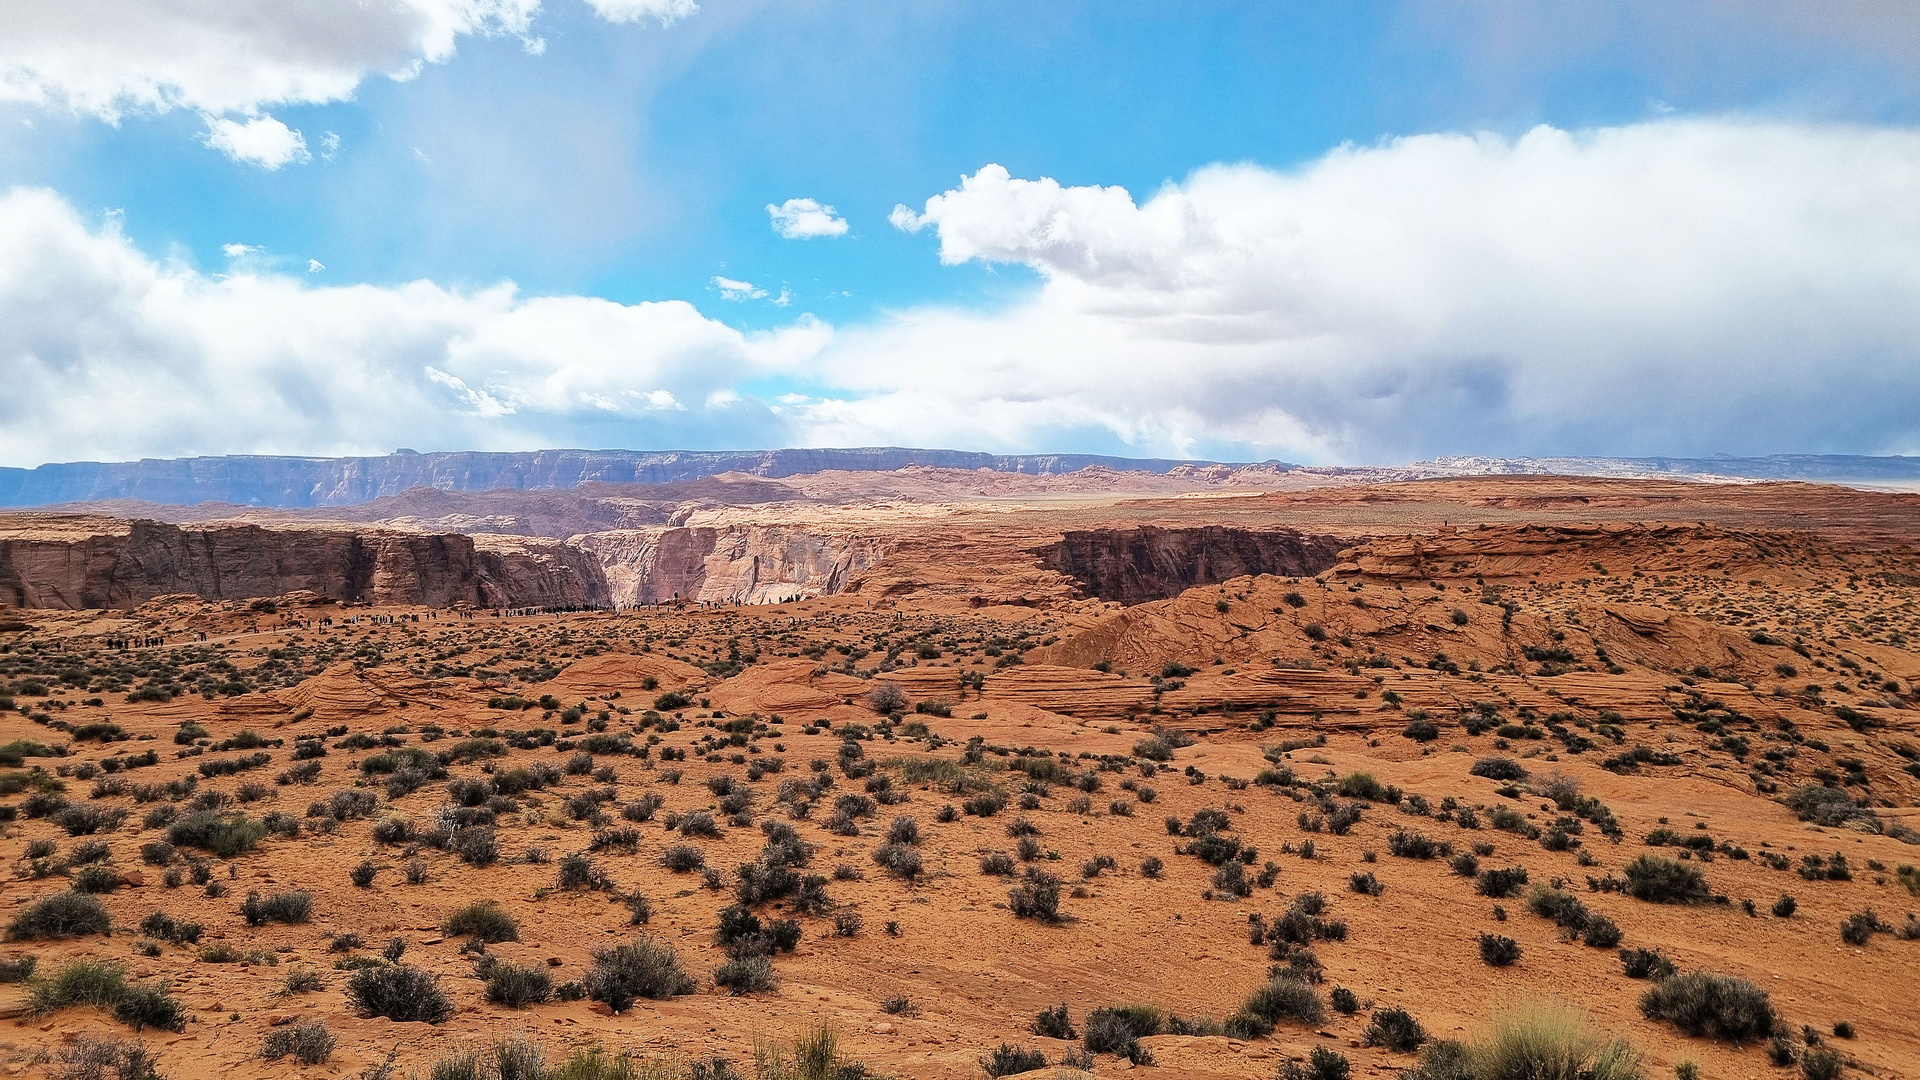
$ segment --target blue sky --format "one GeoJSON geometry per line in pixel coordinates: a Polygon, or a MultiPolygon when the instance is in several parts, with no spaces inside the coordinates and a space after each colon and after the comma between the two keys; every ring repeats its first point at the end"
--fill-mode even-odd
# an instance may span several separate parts
{"type": "Polygon", "coordinates": [[[458,27],[441,48],[402,29],[357,56],[344,0],[308,0],[309,21],[277,26],[287,5],[231,0],[232,25],[130,26],[110,48],[64,24],[71,8],[152,12],[145,4],[27,0],[28,43],[0,44],[0,187],[16,204],[0,251],[32,252],[68,290],[48,296],[0,276],[0,306],[29,305],[34,331],[0,332],[0,357],[26,390],[0,409],[6,464],[84,457],[559,445],[716,446],[884,442],[1324,461],[1386,461],[1442,453],[1915,452],[1915,350],[1887,314],[1914,286],[1897,268],[1920,233],[1897,209],[1913,175],[1917,16],[1899,6],[1683,3],[1547,4],[758,3],[706,0],[394,0],[458,27]],[[1675,221],[1744,201],[1752,211],[1673,238],[1705,282],[1702,298],[1594,297],[1592,283],[1633,283],[1671,261],[1644,209],[1670,196],[1675,221]],[[795,198],[832,206],[844,234],[789,240],[772,228],[767,207],[795,198]],[[1762,356],[1743,305],[1764,294],[1790,297],[1792,350],[1762,356]],[[1592,222],[1537,248],[1510,208],[1575,190],[1561,213],[1592,222]],[[223,154],[210,132],[264,118],[304,145],[223,154]],[[1501,250],[1437,234],[1456,212],[1427,189],[1452,191],[1501,250]],[[603,330],[555,353],[582,326],[581,299],[612,301],[603,330]],[[1824,201],[1863,170],[1874,179],[1837,208],[1824,201]],[[1770,277],[1752,270],[1755,250],[1789,253],[1770,277]],[[99,306],[61,318],[60,302],[99,291],[99,306]],[[1376,296],[1364,286],[1412,268],[1422,274],[1376,296]],[[1537,283],[1562,276],[1579,291],[1548,294],[1537,283]],[[1640,190],[1652,162],[1674,181],[1640,190]],[[1449,266],[1491,284],[1464,292],[1449,266]],[[1658,330],[1621,328],[1637,308],[1658,330]],[[331,88],[287,89],[320,71],[331,88]],[[966,188],[995,164],[1007,179],[966,188]],[[342,333],[317,346],[304,324],[342,333]],[[1488,312],[1525,311],[1496,328],[1488,312]]]}

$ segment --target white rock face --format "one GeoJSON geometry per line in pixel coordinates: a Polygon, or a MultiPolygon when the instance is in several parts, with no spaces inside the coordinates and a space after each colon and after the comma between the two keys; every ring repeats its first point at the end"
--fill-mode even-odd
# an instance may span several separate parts
{"type": "Polygon", "coordinates": [[[568,543],[591,554],[602,567],[613,602],[624,605],[681,599],[770,603],[837,593],[852,575],[873,565],[888,551],[887,539],[853,532],[786,526],[723,525],[620,530],[573,536],[568,543]]]}

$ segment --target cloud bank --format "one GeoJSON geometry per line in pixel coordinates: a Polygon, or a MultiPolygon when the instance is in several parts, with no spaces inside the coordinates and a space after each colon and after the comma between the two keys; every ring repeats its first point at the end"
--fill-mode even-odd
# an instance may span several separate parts
{"type": "Polygon", "coordinates": [[[746,334],[710,319],[682,301],[625,305],[590,297],[523,297],[509,284],[469,293],[422,281],[391,287],[322,287],[292,276],[238,273],[222,278],[157,262],[138,251],[113,226],[90,227],[57,194],[17,189],[0,199],[0,363],[12,388],[0,401],[0,460],[17,463],[204,452],[347,452],[404,445],[521,448],[558,445],[672,445],[707,442],[723,430],[752,445],[782,435],[767,407],[724,398],[740,380],[787,372],[818,355],[832,331],[804,317],[773,333],[746,334]]]}
{"type": "MultiPolygon", "coordinates": [[[[416,76],[424,64],[448,61],[464,35],[519,35],[533,52],[543,47],[530,30],[542,0],[219,0],[215,2],[96,0],[15,0],[7,5],[5,33],[0,33],[0,100],[58,108],[116,123],[126,114],[191,109],[208,117],[207,144],[242,162],[272,168],[307,159],[302,134],[261,113],[272,106],[325,104],[350,98],[364,78],[377,74],[404,81],[416,76]]],[[[665,24],[698,10],[693,0],[588,0],[598,15],[615,23],[651,18],[665,24]]]]}
{"type": "MultiPolygon", "coordinates": [[[[1516,139],[1443,133],[1340,148],[1294,170],[1220,164],[1146,194],[1015,177],[991,164],[892,220],[935,240],[943,262],[1030,267],[1037,284],[992,310],[924,305],[834,329],[804,315],[769,333],[742,333],[680,301],[624,305],[589,297],[521,297],[510,284],[467,292],[432,283],[324,288],[303,275],[207,274],[158,262],[46,191],[18,190],[0,200],[0,366],[13,378],[0,407],[0,463],[228,452],[370,452],[392,447],[935,445],[1004,450],[1089,449],[1328,462],[1388,462],[1442,454],[1920,452],[1920,202],[1920,132],[1694,119],[1576,132],[1539,128],[1516,139]]],[[[715,290],[756,291],[746,280],[714,280],[715,290]]]]}

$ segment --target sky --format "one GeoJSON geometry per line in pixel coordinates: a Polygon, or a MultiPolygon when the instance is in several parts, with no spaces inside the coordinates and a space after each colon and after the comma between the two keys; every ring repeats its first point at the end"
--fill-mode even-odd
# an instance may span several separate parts
{"type": "Polygon", "coordinates": [[[555,447],[685,449],[887,445],[1382,465],[1446,455],[1920,454],[1920,7],[1903,0],[1593,0],[1380,0],[1376,3],[763,0],[10,0],[0,67],[0,465],[216,454],[337,454],[555,447]]]}

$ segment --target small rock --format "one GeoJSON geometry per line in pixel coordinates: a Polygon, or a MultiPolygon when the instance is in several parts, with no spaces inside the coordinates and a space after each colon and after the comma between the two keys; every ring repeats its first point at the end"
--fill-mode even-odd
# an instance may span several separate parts
{"type": "Polygon", "coordinates": [[[894,1024],[886,1022],[882,1022],[875,1025],[874,1032],[881,1035],[892,1034],[895,1030],[894,1024]]]}
{"type": "Polygon", "coordinates": [[[561,958],[552,956],[546,958],[547,965],[551,967],[561,967],[563,962],[561,958]]]}
{"type": "Polygon", "coordinates": [[[283,1026],[293,1022],[295,1018],[292,1014],[286,1013],[280,1013],[269,1016],[267,1021],[270,1026],[283,1026]]]}

